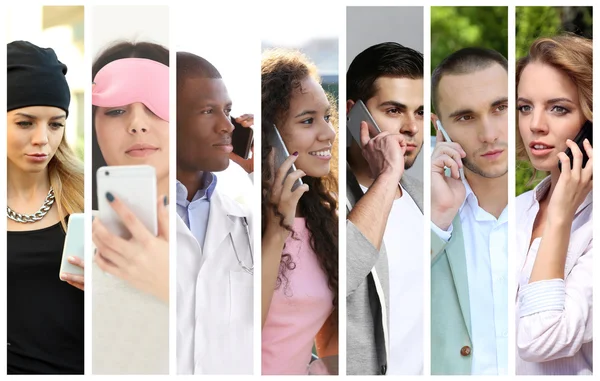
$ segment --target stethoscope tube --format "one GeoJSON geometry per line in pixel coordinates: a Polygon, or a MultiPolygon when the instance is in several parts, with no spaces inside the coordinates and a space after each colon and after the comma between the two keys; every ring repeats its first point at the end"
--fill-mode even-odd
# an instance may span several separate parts
{"type": "Polygon", "coordinates": [[[246,266],[240,258],[235,245],[233,237],[231,233],[229,234],[232,244],[238,263],[242,269],[251,275],[253,275],[254,268],[254,264],[253,251],[250,238],[249,226],[246,217],[242,217],[243,224],[245,228],[247,239],[247,241],[250,252],[252,263],[250,267],[246,266]]]}

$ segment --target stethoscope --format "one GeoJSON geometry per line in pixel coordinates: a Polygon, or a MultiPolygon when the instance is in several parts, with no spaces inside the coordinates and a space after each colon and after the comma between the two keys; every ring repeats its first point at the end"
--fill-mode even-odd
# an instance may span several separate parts
{"type": "Polygon", "coordinates": [[[245,229],[251,257],[252,263],[250,267],[246,266],[243,261],[241,261],[235,246],[235,244],[231,233],[229,234],[232,244],[238,263],[243,270],[253,276],[254,266],[253,251],[250,239],[250,235],[249,228],[246,217],[242,217],[242,219],[245,229]]]}

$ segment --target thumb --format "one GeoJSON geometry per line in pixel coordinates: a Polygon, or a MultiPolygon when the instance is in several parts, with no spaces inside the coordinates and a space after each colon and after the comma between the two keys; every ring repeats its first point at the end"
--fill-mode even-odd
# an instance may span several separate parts
{"type": "Polygon", "coordinates": [[[169,239],[169,207],[168,196],[164,195],[158,199],[157,209],[158,213],[158,237],[163,237],[167,242],[169,239]]]}

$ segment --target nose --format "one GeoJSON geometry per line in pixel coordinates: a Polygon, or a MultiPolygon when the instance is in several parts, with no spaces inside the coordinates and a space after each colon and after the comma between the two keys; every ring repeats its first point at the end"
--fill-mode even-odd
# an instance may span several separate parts
{"type": "Polygon", "coordinates": [[[129,112],[130,116],[130,121],[127,127],[127,131],[131,134],[146,133],[150,131],[151,120],[151,111],[147,110],[143,104],[136,103],[132,105],[129,112]]]}
{"type": "Polygon", "coordinates": [[[409,115],[406,119],[402,120],[401,124],[400,133],[406,135],[413,136],[418,132],[418,128],[417,121],[414,115],[409,115]]]}
{"type": "Polygon", "coordinates": [[[544,134],[548,132],[548,128],[547,121],[543,112],[537,112],[535,110],[530,118],[529,127],[532,132],[536,133],[540,133],[544,134]]]}
{"type": "Polygon", "coordinates": [[[336,136],[336,132],[331,123],[327,122],[323,122],[319,132],[318,139],[320,141],[329,141],[332,145],[335,140],[336,136]]]}
{"type": "Polygon", "coordinates": [[[45,123],[37,123],[32,138],[32,144],[36,146],[44,146],[49,143],[48,142],[48,128],[47,128],[45,123]]]}
{"type": "Polygon", "coordinates": [[[481,142],[486,143],[493,143],[497,141],[499,137],[501,128],[504,128],[499,120],[495,120],[489,117],[483,119],[479,129],[479,135],[481,142]]]}
{"type": "Polygon", "coordinates": [[[215,125],[216,132],[218,133],[222,133],[231,134],[234,130],[235,128],[231,121],[230,116],[226,113],[221,114],[223,115],[219,115],[217,122],[215,125]]]}

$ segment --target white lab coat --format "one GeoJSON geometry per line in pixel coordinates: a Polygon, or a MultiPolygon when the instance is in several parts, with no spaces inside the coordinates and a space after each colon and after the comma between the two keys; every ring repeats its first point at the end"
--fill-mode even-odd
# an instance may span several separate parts
{"type": "Polygon", "coordinates": [[[215,189],[210,201],[210,211],[204,246],[202,249],[181,218],[177,217],[177,374],[253,374],[253,276],[241,268],[236,257],[235,249],[241,261],[248,267],[253,266],[250,247],[253,247],[251,214],[240,205],[215,189]],[[248,233],[242,217],[248,218],[248,233]]]}

